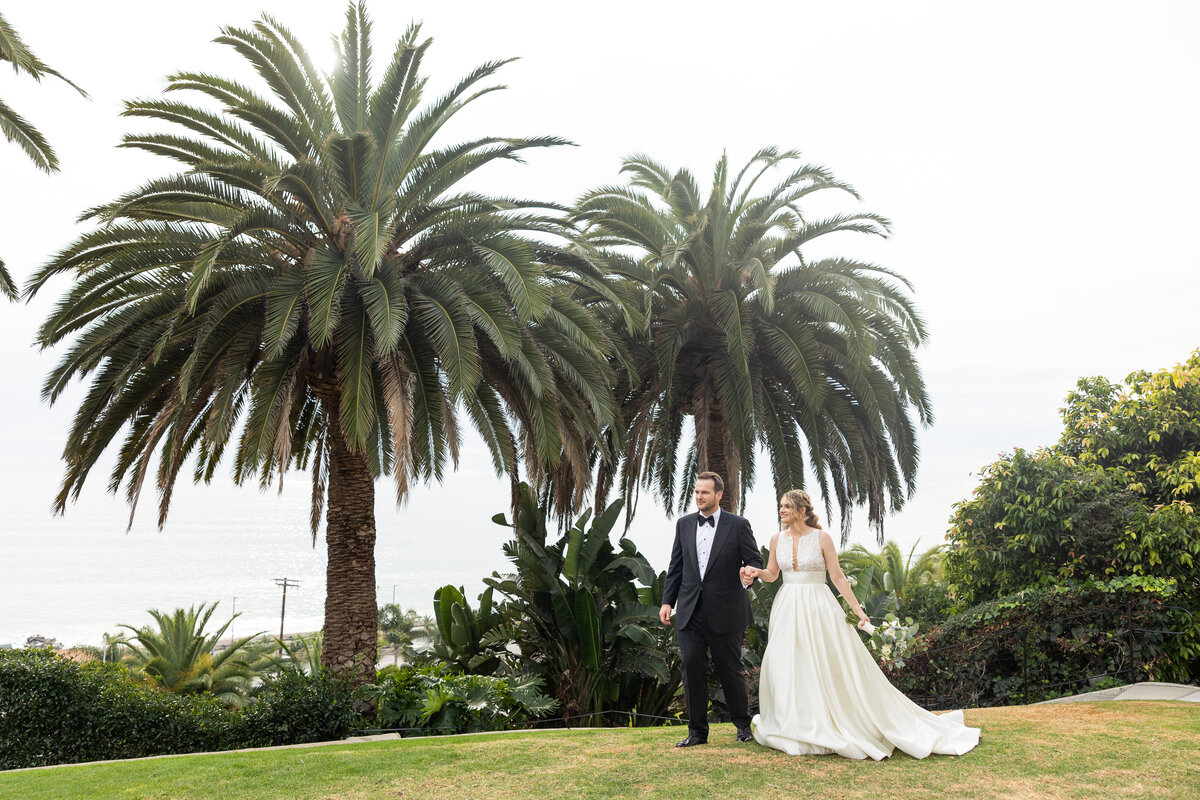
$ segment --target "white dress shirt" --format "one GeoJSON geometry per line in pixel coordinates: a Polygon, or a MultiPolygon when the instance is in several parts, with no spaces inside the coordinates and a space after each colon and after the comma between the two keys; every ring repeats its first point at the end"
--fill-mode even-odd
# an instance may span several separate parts
{"type": "Polygon", "coordinates": [[[697,529],[696,544],[699,570],[702,580],[705,574],[717,525],[719,524],[719,518],[721,511],[719,506],[712,515],[713,523],[701,525],[697,516],[697,529]]]}

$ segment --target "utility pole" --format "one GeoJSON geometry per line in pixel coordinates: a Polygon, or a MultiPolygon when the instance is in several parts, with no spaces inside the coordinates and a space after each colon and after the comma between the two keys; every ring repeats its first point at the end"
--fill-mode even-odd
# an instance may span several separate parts
{"type": "Polygon", "coordinates": [[[294,588],[299,586],[301,582],[284,577],[275,579],[275,583],[283,589],[281,608],[281,623],[279,639],[280,643],[279,655],[282,656],[283,652],[284,622],[284,618],[286,606],[286,594],[289,586],[294,588]]]}
{"type": "Polygon", "coordinates": [[[236,608],[236,602],[237,598],[235,595],[233,598],[230,627],[230,636],[231,642],[236,641],[235,630],[236,608]]]}

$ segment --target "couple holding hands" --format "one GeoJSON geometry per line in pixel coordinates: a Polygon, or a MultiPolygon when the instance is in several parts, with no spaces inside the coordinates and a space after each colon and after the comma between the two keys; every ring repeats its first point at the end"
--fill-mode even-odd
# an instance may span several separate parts
{"type": "Polygon", "coordinates": [[[779,515],[782,530],[771,538],[768,565],[764,565],[748,520],[719,508],[724,483],[716,472],[697,475],[694,497],[698,512],[678,519],[659,620],[670,626],[672,609],[681,653],[688,736],[675,746],[688,747],[707,743],[707,671],[709,655],[722,686],[739,743],[752,741],[794,755],[835,753],[854,759],[889,757],[896,747],[918,759],[933,754],[963,755],[979,742],[980,730],[965,726],[961,710],[938,716],[912,703],[887,680],[826,586],[826,573],[859,619],[858,627],[870,630],[870,624],[840,567],[832,536],[821,530],[808,493],[792,489],[780,498],[779,515]],[[772,605],[768,642],[761,666],[759,690],[760,713],[750,719],[741,650],[751,613],[747,590],[754,580],[775,581],[782,573],[783,583],[772,605]]]}

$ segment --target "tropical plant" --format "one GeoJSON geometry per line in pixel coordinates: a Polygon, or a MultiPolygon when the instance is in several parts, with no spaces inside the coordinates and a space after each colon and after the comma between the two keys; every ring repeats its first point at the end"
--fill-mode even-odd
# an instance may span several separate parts
{"type": "Polygon", "coordinates": [[[917,555],[919,541],[914,544],[906,557],[895,542],[887,541],[878,553],[873,553],[859,544],[839,554],[839,561],[844,573],[854,579],[854,592],[860,602],[879,594],[891,595],[894,599],[893,608],[903,608],[908,588],[917,584],[941,579],[943,546],[939,545],[928,549],[917,555]]]}
{"type": "MultiPolygon", "coordinates": [[[[882,267],[845,258],[809,259],[804,251],[817,238],[840,231],[886,236],[889,222],[874,213],[849,213],[813,220],[799,206],[809,195],[830,190],[858,194],[819,165],[792,166],[800,154],[768,147],[755,154],[730,183],[727,157],[719,159],[707,198],[687,169],[673,172],[645,155],[626,159],[621,171],[630,176],[629,186],[604,186],[581,197],[574,215],[615,274],[645,288],[640,309],[647,322],[631,343],[633,371],[618,388],[626,415],[610,446],[621,451],[619,482],[622,497],[633,498],[639,485],[653,487],[666,505],[687,505],[693,475],[713,469],[725,478],[724,506],[734,510],[754,479],[754,452],[761,443],[769,458],[777,493],[805,485],[807,470],[815,474],[829,509],[835,498],[847,534],[852,506],[863,503],[881,538],[884,513],[900,508],[913,487],[918,460],[914,421],[931,422],[931,409],[914,353],[927,335],[904,278],[882,267]],[[778,169],[790,169],[772,188],[760,190],[760,179],[778,169]],[[691,418],[691,438],[685,439],[685,418],[691,418]],[[676,457],[687,440],[683,462],[676,457]]],[[[600,488],[607,486],[615,467],[601,465],[600,488]]]]}
{"type": "MultiPolygon", "coordinates": [[[[58,157],[49,143],[37,128],[0,99],[0,130],[9,142],[15,142],[38,168],[48,173],[59,171],[58,157]]],[[[42,77],[48,75],[58,78],[78,91],[85,98],[86,92],[55,70],[43,63],[24,43],[15,29],[0,15],[0,62],[9,62],[17,74],[24,73],[40,82],[42,77]]],[[[3,261],[0,259],[0,292],[12,299],[17,299],[17,288],[3,261]]]]}
{"type": "Polygon", "coordinates": [[[412,481],[441,479],[448,465],[457,465],[462,412],[486,442],[496,473],[516,476],[522,468],[536,483],[553,467],[571,469],[585,484],[593,464],[585,444],[613,414],[607,335],[573,296],[579,286],[604,293],[599,269],[576,253],[574,230],[549,203],[490,196],[461,186],[481,168],[563,140],[487,136],[435,147],[436,135],[459,111],[498,87],[484,84],[505,62],[487,62],[441,97],[426,103],[421,65],[430,44],[411,26],[372,85],[371,25],[362,5],[349,7],[332,76],[318,75],[302,45],[279,22],[265,16],[250,29],[226,28],[218,39],[247,60],[270,90],[271,100],[233,80],[197,71],[171,75],[168,92],[201,96],[212,104],[153,99],[128,102],[124,114],[165,124],[166,132],[127,135],[123,144],[182,162],[184,171],[155,180],[85,214],[101,226],[79,238],[34,277],[31,294],[57,275],[71,276],[71,286],[39,332],[43,347],[73,341],[43,389],[53,403],[75,378],[92,377],[64,447],[67,471],[55,506],[61,513],[115,437],[124,434],[109,486],[124,489],[134,508],[154,461],[162,526],[179,472],[193,458],[193,480],[210,481],[227,449],[233,449],[234,480],[270,484],[290,467],[311,470],[313,542],[326,507],[327,585],[324,664],[369,681],[377,662],[374,480],[391,474],[402,502],[412,481]]]}
{"type": "Polygon", "coordinates": [[[378,724],[383,728],[423,728],[433,733],[452,733],[501,729],[547,715],[555,710],[557,702],[542,693],[543,679],[535,675],[494,676],[457,674],[443,664],[435,666],[409,667],[389,672],[378,684],[378,724]]]}
{"type": "MultiPolygon", "coordinates": [[[[782,581],[767,582],[763,581],[754,581],[749,590],[752,614],[752,621],[747,631],[745,659],[754,667],[760,666],[768,639],[770,615],[774,600],[782,585],[782,581]]],[[[770,555],[768,547],[760,547],[763,565],[768,564],[770,555]]]]}
{"type": "Polygon", "coordinates": [[[322,665],[321,656],[323,637],[323,632],[318,631],[308,635],[299,635],[289,642],[273,636],[272,639],[278,648],[279,656],[269,656],[269,660],[279,672],[293,672],[300,675],[307,675],[316,678],[331,676],[331,671],[322,665]]]}
{"type": "Polygon", "coordinates": [[[253,682],[263,674],[271,663],[268,653],[275,648],[270,642],[252,642],[260,633],[235,640],[228,647],[218,650],[217,645],[237,614],[211,634],[205,634],[205,628],[218,603],[185,609],[177,609],[170,616],[154,609],[148,611],[158,627],[121,625],[130,632],[126,645],[128,652],[124,659],[134,672],[156,686],[175,694],[210,693],[228,705],[243,705],[248,701],[253,682]]]}
{"type": "Polygon", "coordinates": [[[520,614],[516,632],[522,670],[542,675],[565,716],[584,715],[609,709],[638,710],[645,714],[662,714],[660,687],[673,682],[673,667],[654,634],[657,608],[648,604],[656,585],[661,599],[661,580],[631,540],[622,538],[616,551],[608,537],[624,505],[617,500],[593,520],[590,509],[584,512],[556,543],[547,544],[548,506],[539,506],[529,485],[522,484],[512,524],[500,513],[493,518],[496,523],[511,528],[515,538],[504,545],[504,552],[516,571],[508,575],[495,574],[484,582],[516,604],[520,614]]]}
{"type": "Polygon", "coordinates": [[[432,649],[437,658],[465,673],[492,675],[506,662],[506,647],[514,638],[513,620],[517,611],[511,604],[493,603],[493,589],[489,586],[478,596],[478,609],[472,609],[464,594],[463,588],[447,585],[435,591],[433,603],[439,637],[432,649]]]}

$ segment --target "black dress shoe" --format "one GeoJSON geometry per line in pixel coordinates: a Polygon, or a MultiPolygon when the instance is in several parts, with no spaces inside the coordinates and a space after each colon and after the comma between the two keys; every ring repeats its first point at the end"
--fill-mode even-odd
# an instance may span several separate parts
{"type": "Polygon", "coordinates": [[[736,738],[738,742],[745,743],[753,741],[753,735],[750,727],[738,728],[736,738]]]}
{"type": "Polygon", "coordinates": [[[681,748],[707,744],[707,739],[698,737],[690,734],[687,738],[679,742],[674,746],[677,748],[681,748]]]}

